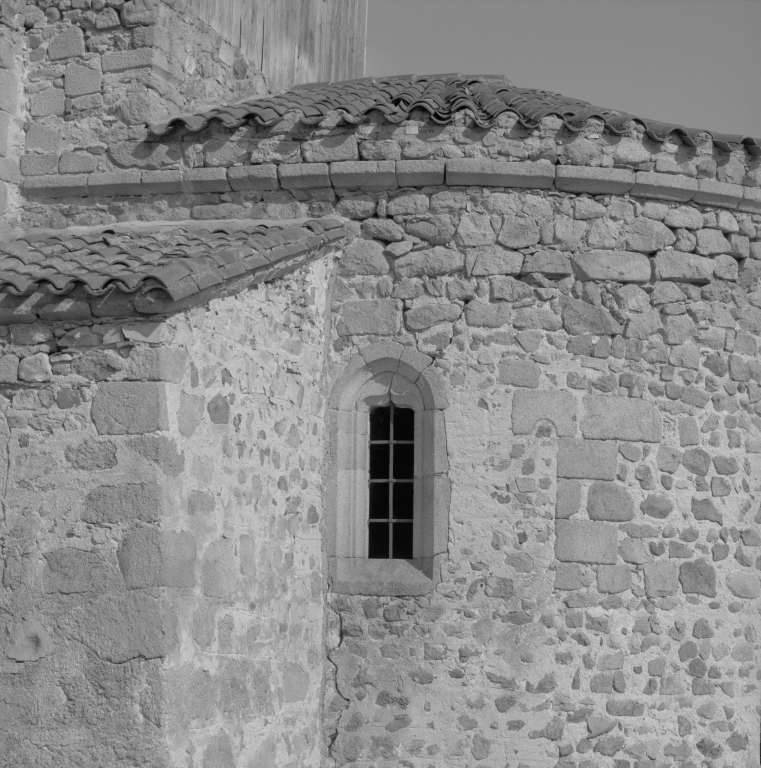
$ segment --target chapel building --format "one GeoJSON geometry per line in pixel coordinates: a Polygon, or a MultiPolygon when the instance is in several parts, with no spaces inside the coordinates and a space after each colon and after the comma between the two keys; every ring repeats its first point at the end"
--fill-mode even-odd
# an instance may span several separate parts
{"type": "Polygon", "coordinates": [[[502,75],[449,74],[363,78],[366,0],[262,2],[181,0],[0,0],[0,768],[759,768],[761,580],[761,140],[662,123],[512,83],[502,75]]]}

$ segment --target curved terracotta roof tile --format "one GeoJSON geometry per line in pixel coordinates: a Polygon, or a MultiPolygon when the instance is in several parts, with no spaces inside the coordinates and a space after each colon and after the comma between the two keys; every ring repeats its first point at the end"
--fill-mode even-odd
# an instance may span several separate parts
{"type": "Polygon", "coordinates": [[[144,286],[162,287],[174,301],[191,295],[207,287],[246,273],[268,268],[284,259],[296,258],[322,245],[338,240],[345,235],[344,224],[338,220],[328,218],[269,225],[250,220],[202,224],[141,226],[117,225],[87,232],[69,231],[27,233],[7,242],[0,242],[0,291],[20,295],[43,289],[56,294],[67,294],[80,284],[92,295],[101,295],[114,289],[132,293],[144,286]]]}
{"type": "Polygon", "coordinates": [[[743,147],[752,155],[761,155],[761,139],[741,135],[720,133],[653,120],[610,109],[594,106],[588,102],[547,91],[515,87],[502,75],[464,75],[451,73],[425,76],[408,75],[379,78],[366,78],[333,83],[314,83],[297,86],[290,92],[269,97],[251,99],[199,113],[175,117],[166,122],[150,125],[149,129],[155,136],[162,136],[179,127],[195,132],[202,130],[216,119],[232,129],[249,120],[268,126],[280,121],[288,111],[299,111],[303,122],[310,125],[319,123],[329,111],[339,111],[348,123],[361,123],[372,110],[380,110],[391,123],[398,123],[408,118],[413,109],[424,109],[435,123],[449,123],[457,112],[467,109],[471,111],[478,126],[488,127],[503,113],[513,114],[527,128],[536,127],[543,118],[551,115],[560,118],[571,131],[579,131],[590,118],[600,119],[614,133],[624,133],[628,122],[636,121],[643,125],[648,136],[658,142],[676,134],[686,145],[694,146],[697,134],[708,133],[719,148],[727,150],[743,147]]]}

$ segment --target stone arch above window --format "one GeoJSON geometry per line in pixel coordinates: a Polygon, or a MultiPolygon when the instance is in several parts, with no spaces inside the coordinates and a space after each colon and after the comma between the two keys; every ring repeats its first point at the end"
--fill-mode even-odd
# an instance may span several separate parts
{"type": "Polygon", "coordinates": [[[395,342],[385,341],[367,347],[351,359],[333,387],[329,404],[329,452],[326,518],[327,550],[332,591],[346,594],[415,595],[430,592],[439,579],[440,563],[447,551],[450,492],[444,413],[447,403],[445,378],[433,367],[433,358],[395,342]],[[414,468],[413,558],[407,559],[368,559],[369,459],[369,417],[371,409],[391,405],[413,409],[415,425],[414,468]]]}

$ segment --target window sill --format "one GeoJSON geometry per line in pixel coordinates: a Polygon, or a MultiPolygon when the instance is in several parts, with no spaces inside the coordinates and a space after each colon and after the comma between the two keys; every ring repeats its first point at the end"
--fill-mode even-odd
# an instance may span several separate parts
{"type": "Polygon", "coordinates": [[[334,593],[350,595],[385,596],[414,596],[427,594],[434,590],[436,583],[432,577],[434,572],[434,558],[427,558],[416,560],[391,560],[337,557],[330,557],[331,588],[334,593]]]}

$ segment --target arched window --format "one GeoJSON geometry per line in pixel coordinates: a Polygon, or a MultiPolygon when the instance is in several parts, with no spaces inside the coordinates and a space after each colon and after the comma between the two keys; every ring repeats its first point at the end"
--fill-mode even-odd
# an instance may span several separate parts
{"type": "Polygon", "coordinates": [[[332,591],[350,594],[411,595],[428,593],[438,580],[439,562],[447,551],[449,500],[450,494],[444,416],[447,404],[444,379],[433,366],[431,357],[389,341],[370,346],[352,358],[334,386],[329,405],[329,477],[326,514],[328,556],[332,591]]]}

